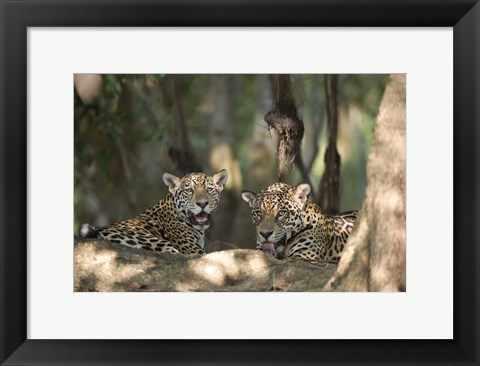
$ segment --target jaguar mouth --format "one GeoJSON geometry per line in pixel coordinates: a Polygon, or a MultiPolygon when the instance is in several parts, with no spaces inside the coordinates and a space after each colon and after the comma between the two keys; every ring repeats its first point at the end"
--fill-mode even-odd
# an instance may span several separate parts
{"type": "Polygon", "coordinates": [[[271,256],[277,257],[277,252],[275,246],[276,245],[272,242],[265,242],[263,243],[262,244],[262,250],[267,253],[273,255],[271,256]]]}
{"type": "Polygon", "coordinates": [[[283,259],[284,251],[285,240],[285,236],[284,235],[281,239],[276,242],[271,242],[267,241],[263,243],[262,244],[262,251],[263,251],[279,259],[283,259]]]}
{"type": "Polygon", "coordinates": [[[198,226],[205,226],[209,225],[210,220],[210,216],[208,213],[204,212],[200,212],[200,213],[195,215],[192,213],[191,212],[190,219],[193,225],[198,226]]]}

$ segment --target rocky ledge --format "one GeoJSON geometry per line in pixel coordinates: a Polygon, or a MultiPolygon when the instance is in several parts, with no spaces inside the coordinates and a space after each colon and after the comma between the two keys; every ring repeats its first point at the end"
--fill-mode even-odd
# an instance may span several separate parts
{"type": "Polygon", "coordinates": [[[135,249],[101,240],[90,240],[75,238],[74,259],[74,291],[79,292],[93,291],[112,292],[161,291],[165,292],[182,291],[243,291],[247,292],[270,291],[321,291],[337,268],[336,264],[326,263],[311,263],[301,260],[278,260],[259,251],[246,249],[235,249],[213,252],[204,256],[158,253],[135,249]]]}

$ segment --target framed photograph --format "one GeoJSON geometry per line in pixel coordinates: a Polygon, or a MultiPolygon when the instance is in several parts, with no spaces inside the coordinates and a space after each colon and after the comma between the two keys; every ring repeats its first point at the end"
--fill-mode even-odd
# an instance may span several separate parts
{"type": "MultiPolygon", "coordinates": [[[[379,155],[395,157],[398,164],[390,167],[392,182],[384,191],[386,202],[398,195],[398,212],[405,208],[406,114],[406,74],[75,74],[74,129],[74,233],[79,234],[75,239],[74,262],[74,290],[80,292],[176,292],[180,291],[301,292],[323,291],[336,269],[354,226],[367,189],[374,189],[379,200],[382,184],[371,179],[370,188],[366,188],[366,168],[370,145],[381,146],[381,134],[374,135],[375,118],[379,115],[376,131],[382,131],[382,125],[391,124],[386,130],[397,130],[398,148],[379,155]],[[336,150],[337,158],[327,152],[336,150]]],[[[384,269],[376,284],[362,289],[361,280],[336,282],[335,291],[397,292],[406,290],[405,214],[392,215],[392,225],[386,225],[382,238],[391,237],[391,247],[398,251],[394,265],[384,269]]]]}
{"type": "Polygon", "coordinates": [[[365,364],[478,364],[478,219],[479,53],[480,5],[475,1],[364,2],[170,2],[166,1],[30,2],[1,0],[1,227],[1,364],[365,364]]]}

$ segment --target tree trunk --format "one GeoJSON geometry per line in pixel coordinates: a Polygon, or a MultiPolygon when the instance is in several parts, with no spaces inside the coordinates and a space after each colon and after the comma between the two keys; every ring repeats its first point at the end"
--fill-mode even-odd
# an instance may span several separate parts
{"type": "Polygon", "coordinates": [[[320,75],[317,74],[312,76],[312,83],[310,97],[312,101],[311,106],[311,115],[310,119],[304,121],[306,131],[310,131],[306,135],[303,142],[302,156],[304,157],[306,169],[310,172],[319,151],[319,142],[322,129],[322,112],[325,108],[324,102],[321,93],[321,80],[320,75]]]}
{"type": "MultiPolygon", "coordinates": [[[[278,145],[278,136],[269,132],[263,120],[265,113],[271,107],[272,97],[271,84],[267,75],[255,75],[255,95],[256,101],[255,114],[252,120],[252,130],[248,150],[248,168],[246,169],[243,189],[245,189],[257,192],[265,188],[277,179],[277,173],[275,164],[276,156],[276,149],[278,145]]],[[[235,244],[243,248],[254,248],[256,240],[255,228],[252,224],[251,214],[251,210],[249,206],[243,202],[238,207],[236,222],[232,229],[235,244]]]]}
{"type": "Polygon", "coordinates": [[[235,136],[235,119],[234,100],[238,91],[238,75],[208,75],[208,88],[206,102],[209,107],[206,117],[209,124],[207,128],[208,132],[209,158],[212,173],[225,168],[228,172],[228,180],[222,193],[221,203],[215,213],[211,230],[207,231],[208,244],[212,239],[230,242],[235,241],[231,230],[241,199],[240,193],[242,185],[242,177],[240,165],[237,159],[235,136]]]}
{"type": "Polygon", "coordinates": [[[406,148],[406,84],[405,75],[391,75],[386,87],[378,115],[373,139],[367,163],[367,182],[365,198],[359,217],[341,260],[338,269],[324,289],[331,291],[406,291],[406,148]]]}
{"type": "Polygon", "coordinates": [[[326,76],[325,83],[326,102],[328,121],[328,143],[324,158],[325,164],[325,171],[321,179],[319,191],[319,204],[326,212],[330,214],[339,212],[340,202],[339,198],[340,174],[341,159],[337,149],[338,124],[339,120],[338,115],[338,75],[326,76]]]}
{"type": "Polygon", "coordinates": [[[277,174],[275,168],[276,148],[278,144],[278,137],[274,134],[269,133],[265,123],[262,123],[265,112],[271,107],[272,99],[271,85],[268,76],[264,75],[257,75],[255,78],[255,90],[256,100],[255,115],[252,121],[253,126],[248,157],[248,166],[246,180],[247,189],[252,190],[262,189],[269,185],[271,181],[276,179],[277,174]]]}
{"type": "Polygon", "coordinates": [[[169,155],[175,167],[175,175],[183,176],[189,173],[202,171],[202,165],[196,160],[196,155],[193,149],[188,132],[188,128],[186,123],[182,101],[182,95],[179,82],[177,76],[172,76],[171,86],[172,104],[172,112],[174,120],[172,134],[172,140],[174,144],[169,150],[169,155]]]}

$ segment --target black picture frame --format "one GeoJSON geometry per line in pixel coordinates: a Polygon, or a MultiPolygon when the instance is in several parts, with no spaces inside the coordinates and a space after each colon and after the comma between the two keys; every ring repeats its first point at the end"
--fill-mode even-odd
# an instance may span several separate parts
{"type": "Polygon", "coordinates": [[[1,189],[0,236],[1,325],[0,360],[2,365],[104,364],[247,365],[322,364],[479,365],[479,229],[479,172],[480,6],[477,1],[431,0],[414,1],[342,0],[333,1],[291,0],[269,0],[222,1],[210,0],[160,1],[150,0],[94,1],[0,0],[1,45],[0,92],[0,177],[1,189]],[[292,27],[335,26],[454,27],[454,340],[56,340],[31,340],[27,339],[27,154],[27,27],[226,26],[292,27]]]}

